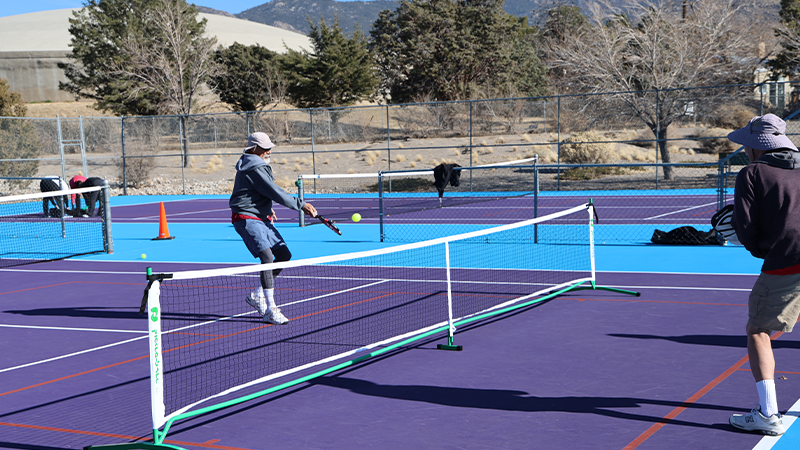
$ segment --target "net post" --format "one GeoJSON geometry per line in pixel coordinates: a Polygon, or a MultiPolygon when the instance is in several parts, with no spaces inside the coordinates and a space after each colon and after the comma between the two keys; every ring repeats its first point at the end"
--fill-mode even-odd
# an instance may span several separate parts
{"type": "MultiPolygon", "coordinates": [[[[534,154],[534,218],[538,218],[538,205],[539,183],[538,158],[539,158],[538,154],[534,154]]],[[[534,243],[538,243],[538,224],[534,224],[534,243]]]]}
{"type": "MultiPolygon", "coordinates": [[[[164,373],[162,361],[161,332],[160,279],[153,280],[152,271],[148,267],[149,278],[152,280],[145,294],[147,303],[148,315],[148,330],[150,377],[151,411],[153,430],[157,431],[166,422],[165,415],[164,390],[164,373]]],[[[163,442],[164,436],[159,440],[156,433],[156,444],[163,442]]]]}
{"type": "Polygon", "coordinates": [[[112,226],[110,202],[110,186],[107,180],[103,180],[102,187],[103,229],[104,246],[106,253],[111,254],[113,253],[113,241],[112,226]]]}
{"type": "Polygon", "coordinates": [[[437,349],[444,350],[459,351],[463,350],[463,347],[459,345],[453,345],[453,335],[455,331],[455,327],[453,321],[452,294],[452,289],[450,265],[450,259],[449,242],[444,242],[445,250],[446,274],[447,295],[448,317],[448,344],[441,344],[437,345],[437,349]]]}
{"type": "Polygon", "coordinates": [[[385,237],[384,228],[384,200],[383,177],[383,173],[382,171],[378,173],[378,185],[379,207],[379,226],[380,242],[384,242],[385,237]]]}
{"type": "MultiPolygon", "coordinates": [[[[62,238],[66,238],[66,225],[65,216],[66,210],[65,212],[64,196],[56,196],[56,202],[59,209],[59,213],[61,225],[62,233],[62,238]]],[[[48,202],[48,210],[49,208],[49,200],[48,202]]]]}
{"type": "MultiPolygon", "coordinates": [[[[304,188],[301,175],[298,175],[298,179],[295,183],[298,189],[298,198],[302,201],[304,201],[304,188]]],[[[299,212],[299,227],[305,227],[304,218],[304,213],[301,209],[299,212]]]]}
{"type": "Polygon", "coordinates": [[[595,257],[594,238],[595,211],[594,210],[593,200],[590,198],[587,209],[589,216],[589,238],[590,254],[591,276],[591,283],[593,288],[595,287],[596,275],[595,257]]]}

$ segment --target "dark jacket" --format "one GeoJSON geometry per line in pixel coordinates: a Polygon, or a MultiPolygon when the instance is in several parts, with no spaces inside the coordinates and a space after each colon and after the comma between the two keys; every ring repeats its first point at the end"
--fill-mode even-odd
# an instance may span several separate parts
{"type": "Polygon", "coordinates": [[[740,171],[736,179],[732,224],[739,240],[753,256],[763,259],[762,271],[773,271],[800,264],[800,152],[786,150],[766,154],[740,171]]]}
{"type": "Polygon", "coordinates": [[[294,210],[300,210],[306,203],[288,194],[281,188],[274,183],[274,178],[271,167],[260,157],[256,155],[246,153],[241,156],[236,165],[237,172],[235,178],[233,190],[229,203],[230,208],[234,213],[254,216],[266,221],[272,210],[273,201],[294,210]]]}

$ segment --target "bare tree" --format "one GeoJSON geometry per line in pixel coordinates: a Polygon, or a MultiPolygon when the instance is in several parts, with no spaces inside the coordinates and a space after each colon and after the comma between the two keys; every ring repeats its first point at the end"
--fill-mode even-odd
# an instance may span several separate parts
{"type": "MultiPolygon", "coordinates": [[[[687,105],[700,103],[699,90],[686,89],[692,87],[730,85],[751,81],[752,74],[757,61],[747,22],[736,18],[742,6],[735,0],[695,1],[685,13],[680,2],[655,0],[632,1],[623,11],[608,4],[593,9],[590,20],[591,26],[580,27],[570,39],[550,40],[552,47],[548,49],[548,62],[555,75],[554,82],[562,92],[616,92],[613,100],[631,115],[641,120],[654,133],[663,162],[671,162],[666,139],[668,126],[687,113],[687,105]],[[559,72],[570,76],[558,77],[559,72]]],[[[729,95],[731,90],[718,89],[713,95],[729,95]]],[[[671,167],[664,168],[665,179],[672,179],[671,167]]],[[[706,91],[701,101],[714,102],[706,91]]]]}
{"type": "Polygon", "coordinates": [[[160,30],[158,34],[144,36],[131,33],[124,40],[121,47],[125,62],[116,65],[115,71],[119,76],[137,81],[126,94],[132,98],[145,93],[158,93],[157,98],[163,99],[157,108],[162,114],[172,114],[187,115],[206,106],[199,103],[199,97],[210,77],[217,73],[218,67],[214,61],[214,49],[216,38],[204,36],[205,19],[200,22],[201,27],[197,27],[195,21],[197,10],[182,0],[158,0],[154,7],[143,10],[143,21],[149,22],[151,30],[160,30]]]}

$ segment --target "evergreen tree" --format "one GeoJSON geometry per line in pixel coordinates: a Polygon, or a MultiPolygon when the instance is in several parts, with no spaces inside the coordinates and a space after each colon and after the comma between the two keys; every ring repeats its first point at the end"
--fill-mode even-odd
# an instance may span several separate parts
{"type": "Polygon", "coordinates": [[[205,20],[197,22],[197,9],[183,0],[88,0],[83,8],[73,13],[70,23],[72,62],[58,64],[65,72],[68,82],[59,84],[59,88],[73,94],[78,98],[89,98],[97,101],[96,107],[120,115],[150,115],[171,112],[187,112],[193,100],[186,92],[200,84],[196,78],[205,76],[206,68],[189,67],[200,62],[204,63],[213,41],[202,37],[205,30],[205,20]]]}
{"type": "Polygon", "coordinates": [[[773,79],[777,79],[781,75],[790,76],[800,72],[800,0],[781,0],[780,4],[781,8],[779,13],[782,26],[775,30],[776,35],[782,48],[775,57],[767,62],[767,65],[772,72],[773,79]]]}
{"type": "Polygon", "coordinates": [[[509,15],[503,11],[503,0],[403,0],[395,11],[383,11],[371,30],[370,48],[374,51],[382,81],[381,94],[393,103],[410,102],[425,96],[441,101],[466,99],[478,96],[480,92],[515,92],[527,96],[539,95],[545,92],[545,82],[541,65],[533,50],[532,39],[534,29],[528,26],[525,19],[509,15]]]}
{"type": "Polygon", "coordinates": [[[293,104],[302,107],[331,107],[351,105],[372,96],[377,82],[371,57],[364,34],[358,29],[349,37],[344,35],[336,18],[332,27],[328,27],[325,20],[321,18],[318,26],[309,20],[311,30],[309,34],[313,48],[313,52],[288,50],[287,54],[280,58],[281,66],[288,82],[287,93],[293,104]]]}
{"type": "Polygon", "coordinates": [[[282,97],[285,90],[285,80],[279,71],[277,53],[259,45],[247,46],[235,43],[228,48],[217,50],[215,60],[223,69],[217,76],[213,77],[213,83],[216,91],[222,101],[232,106],[235,111],[254,111],[262,108],[268,104],[282,101],[282,97]]]}

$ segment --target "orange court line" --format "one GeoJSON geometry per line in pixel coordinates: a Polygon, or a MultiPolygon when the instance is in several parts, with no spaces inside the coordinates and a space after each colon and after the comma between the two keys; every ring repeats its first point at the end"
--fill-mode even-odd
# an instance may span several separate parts
{"type": "MultiPolygon", "coordinates": [[[[60,432],[65,433],[122,439],[135,442],[147,442],[152,441],[152,438],[145,438],[138,436],[132,436],[108,433],[79,430],[33,425],[9,423],[5,422],[0,422],[0,426],[29,429],[60,432]]],[[[164,443],[177,445],[226,450],[252,450],[247,448],[214,445],[220,439],[213,439],[202,443],[197,443],[185,441],[165,440],[164,443]]]]}
{"type": "Polygon", "coordinates": [[[137,361],[145,358],[149,358],[149,354],[131,359],[92,369],[82,372],[62,377],[25,387],[9,391],[2,393],[0,393],[0,397],[10,394],[45,385],[55,382],[64,380],[82,375],[117,366],[131,362],[137,361]]]}
{"type": "Polygon", "coordinates": [[[75,281],[68,281],[70,282],[66,282],[48,285],[29,288],[16,290],[14,291],[10,291],[0,292],[0,295],[16,293],[47,288],[61,286],[69,284],[75,283],[75,281]]]}
{"type": "MultiPolygon", "coordinates": [[[[635,449],[682,412],[689,406],[681,406],[675,408],[656,423],[654,424],[630,443],[622,449],[624,450],[631,450],[635,449]]],[[[749,361],[749,355],[744,357],[682,403],[686,405],[690,405],[694,403],[733,373],[739,370],[742,365],[749,361]]],[[[777,332],[770,338],[774,340],[784,332],[777,332]]]]}
{"type": "Polygon", "coordinates": [[[86,281],[70,281],[66,282],[40,286],[12,291],[0,292],[0,295],[17,293],[29,291],[34,290],[44,289],[71,284],[102,284],[125,285],[136,285],[145,286],[147,283],[121,282],[108,282],[86,281]]]}

